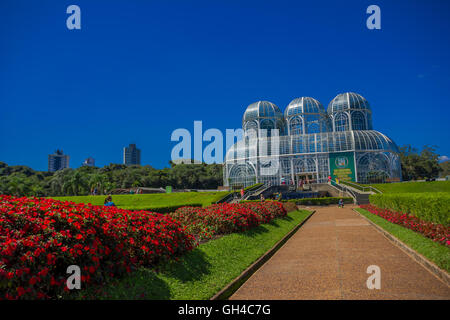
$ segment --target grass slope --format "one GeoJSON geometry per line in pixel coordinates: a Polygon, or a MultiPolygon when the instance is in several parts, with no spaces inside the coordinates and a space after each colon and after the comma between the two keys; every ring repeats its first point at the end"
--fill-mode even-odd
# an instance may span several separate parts
{"type": "Polygon", "coordinates": [[[265,224],[244,232],[227,235],[203,244],[181,257],[179,261],[173,261],[162,265],[157,273],[150,269],[144,268],[123,279],[114,281],[103,287],[102,292],[95,295],[88,293],[86,298],[97,299],[187,299],[191,300],[198,299],[209,299],[223,288],[272,247],[290,231],[308,216],[310,212],[303,210],[290,212],[286,218],[276,219],[269,224],[265,224]]]}
{"type": "MultiPolygon", "coordinates": [[[[131,195],[113,195],[112,197],[113,201],[118,207],[126,209],[140,209],[155,208],[173,205],[185,205],[197,203],[201,203],[205,206],[209,205],[225,196],[227,192],[179,192],[175,193],[163,193],[131,195]]],[[[90,203],[94,205],[104,205],[105,194],[99,196],[81,196],[59,197],[53,197],[53,199],[63,201],[72,201],[76,203],[90,203]]]]}
{"type": "Polygon", "coordinates": [[[386,220],[371,213],[364,209],[358,208],[356,210],[373,222],[375,223],[404,243],[433,262],[441,268],[450,273],[450,248],[432,241],[432,240],[421,235],[413,231],[396,224],[394,224],[386,220]]]}
{"type": "Polygon", "coordinates": [[[450,181],[433,181],[431,182],[405,182],[395,183],[375,184],[371,185],[384,193],[412,193],[435,192],[450,192],[450,181]]]}

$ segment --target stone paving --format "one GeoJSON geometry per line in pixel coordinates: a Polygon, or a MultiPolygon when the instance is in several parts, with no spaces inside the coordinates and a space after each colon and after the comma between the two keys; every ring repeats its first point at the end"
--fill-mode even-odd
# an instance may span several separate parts
{"type": "Polygon", "coordinates": [[[347,206],[343,209],[334,206],[316,208],[316,212],[286,243],[282,248],[278,251],[233,294],[229,299],[277,299],[284,300],[317,299],[442,299],[450,300],[450,288],[406,253],[386,238],[357,213],[352,210],[353,206],[347,206]],[[369,275],[366,268],[371,265],[379,266],[381,271],[381,289],[368,289],[366,283],[369,275]]]}

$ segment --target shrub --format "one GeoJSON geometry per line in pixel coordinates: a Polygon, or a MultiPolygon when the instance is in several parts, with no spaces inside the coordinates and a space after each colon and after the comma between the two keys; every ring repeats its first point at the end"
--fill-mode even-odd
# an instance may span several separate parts
{"type": "Polygon", "coordinates": [[[283,203],[283,206],[287,212],[289,212],[297,210],[297,206],[294,202],[290,202],[289,201],[285,202],[281,202],[283,203]]]}
{"type": "Polygon", "coordinates": [[[371,185],[384,193],[412,193],[435,192],[445,192],[450,193],[450,181],[434,181],[430,182],[420,181],[414,181],[416,182],[409,181],[411,182],[387,183],[381,184],[377,184],[371,185]]]}
{"type": "MultiPolygon", "coordinates": [[[[341,198],[339,197],[324,197],[322,198],[311,198],[291,199],[286,201],[290,202],[294,202],[298,205],[323,205],[338,204],[338,203],[341,198]]],[[[353,198],[349,197],[344,197],[342,198],[345,204],[352,204],[353,202],[353,198]]]]}
{"type": "Polygon", "coordinates": [[[214,204],[204,208],[184,207],[176,210],[171,216],[175,219],[181,222],[182,225],[186,226],[187,230],[196,236],[197,240],[204,240],[216,235],[220,235],[249,229],[262,223],[266,223],[278,217],[284,217],[287,213],[283,206],[280,202],[266,201],[268,202],[262,202],[235,204],[224,203],[222,204],[214,204]]]}
{"type": "Polygon", "coordinates": [[[450,193],[441,192],[443,193],[395,193],[370,195],[370,203],[380,208],[388,209],[399,212],[407,213],[413,215],[422,220],[432,222],[446,226],[450,226],[450,193]]]}
{"type": "Polygon", "coordinates": [[[433,241],[438,242],[444,245],[450,246],[450,228],[444,226],[440,224],[436,224],[432,222],[422,220],[415,216],[400,212],[395,212],[388,209],[381,209],[376,207],[372,205],[361,205],[360,207],[368,211],[389,221],[389,222],[397,224],[412,230],[421,234],[428,238],[432,239],[433,241]]]}
{"type": "Polygon", "coordinates": [[[0,195],[0,298],[12,299],[21,298],[54,298],[62,296],[67,289],[66,284],[66,270],[69,265],[78,265],[82,272],[82,285],[97,284],[103,283],[106,277],[118,277],[140,266],[149,266],[178,255],[193,248],[193,237],[186,232],[179,222],[166,215],[142,211],[132,211],[110,207],[95,206],[70,202],[63,202],[50,199],[20,198],[0,195]]]}

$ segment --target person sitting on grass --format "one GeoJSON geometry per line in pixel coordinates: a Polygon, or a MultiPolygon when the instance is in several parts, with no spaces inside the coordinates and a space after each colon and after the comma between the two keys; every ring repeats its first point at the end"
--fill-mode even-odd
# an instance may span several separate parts
{"type": "Polygon", "coordinates": [[[112,198],[110,194],[109,196],[107,196],[104,202],[104,206],[115,206],[114,201],[113,203],[112,198]]]}
{"type": "Polygon", "coordinates": [[[342,198],[340,200],[339,198],[338,207],[343,208],[344,208],[344,202],[342,198]]]}

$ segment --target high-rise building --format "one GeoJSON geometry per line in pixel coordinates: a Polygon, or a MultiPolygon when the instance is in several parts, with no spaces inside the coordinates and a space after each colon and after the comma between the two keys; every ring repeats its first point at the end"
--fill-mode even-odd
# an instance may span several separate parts
{"type": "Polygon", "coordinates": [[[82,165],[83,166],[88,166],[92,167],[95,166],[95,159],[91,157],[87,157],[89,158],[85,159],[82,165]]]}
{"type": "Polygon", "coordinates": [[[65,168],[69,168],[69,159],[70,159],[69,155],[64,155],[62,150],[57,149],[54,154],[52,154],[48,155],[48,171],[50,172],[54,172],[65,168]]]}
{"type": "Polygon", "coordinates": [[[141,150],[136,148],[136,144],[131,144],[127,147],[123,147],[123,163],[126,165],[140,165],[141,161],[141,150]]]}

